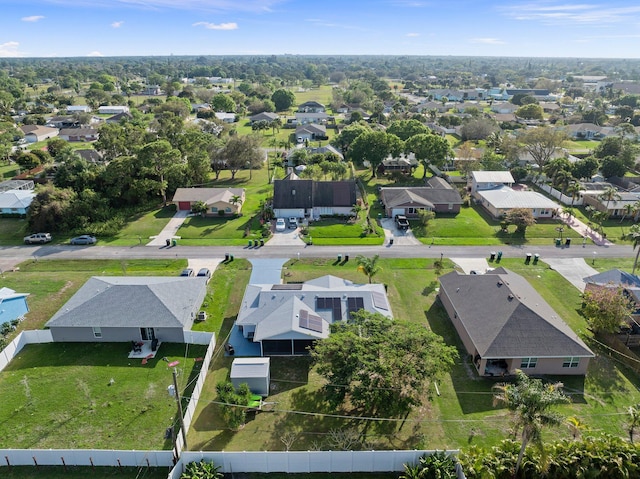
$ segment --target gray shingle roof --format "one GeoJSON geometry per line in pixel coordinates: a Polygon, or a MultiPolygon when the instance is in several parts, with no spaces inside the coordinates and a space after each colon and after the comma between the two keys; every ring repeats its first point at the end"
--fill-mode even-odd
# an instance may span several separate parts
{"type": "Polygon", "coordinates": [[[440,293],[449,299],[461,323],[481,356],[488,359],[520,358],[525,357],[594,357],[593,353],[523,277],[502,267],[483,275],[466,275],[456,272],[448,273],[440,278],[441,288],[440,293]]]}
{"type": "Polygon", "coordinates": [[[200,308],[206,293],[206,279],[198,277],[91,277],[47,323],[46,327],[158,327],[181,328],[192,323],[192,315],[200,308]]]}
{"type": "Polygon", "coordinates": [[[274,185],[273,209],[290,208],[333,207],[347,207],[356,204],[356,185],[354,181],[324,181],[302,180],[275,180],[274,185]]]}
{"type": "Polygon", "coordinates": [[[452,188],[436,187],[390,187],[390,188],[380,188],[380,195],[381,199],[387,208],[392,208],[400,206],[410,206],[415,205],[426,206],[432,208],[438,204],[462,204],[462,200],[457,190],[452,188]]]}

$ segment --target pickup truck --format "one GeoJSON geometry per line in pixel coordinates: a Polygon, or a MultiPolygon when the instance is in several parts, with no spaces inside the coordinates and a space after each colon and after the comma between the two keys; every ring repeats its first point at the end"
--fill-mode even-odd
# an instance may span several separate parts
{"type": "Polygon", "coordinates": [[[401,215],[396,215],[395,218],[396,225],[399,230],[405,230],[409,229],[409,222],[406,217],[407,216],[401,215]]]}

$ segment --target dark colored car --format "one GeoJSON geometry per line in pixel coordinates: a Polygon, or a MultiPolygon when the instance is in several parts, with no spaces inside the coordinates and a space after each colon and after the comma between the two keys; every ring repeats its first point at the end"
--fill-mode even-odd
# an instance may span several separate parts
{"type": "Polygon", "coordinates": [[[181,277],[193,277],[194,275],[194,270],[191,268],[187,268],[183,270],[182,271],[180,274],[181,277]]]}
{"type": "Polygon", "coordinates": [[[82,235],[73,238],[70,240],[70,244],[73,245],[92,245],[96,244],[97,240],[96,237],[89,235],[82,235]]]}
{"type": "Polygon", "coordinates": [[[199,277],[205,277],[207,282],[208,283],[211,277],[211,271],[207,268],[201,268],[198,272],[196,276],[199,277]]]}
{"type": "Polygon", "coordinates": [[[409,229],[409,222],[405,215],[396,215],[395,217],[395,221],[398,229],[401,230],[405,230],[409,229]]]}

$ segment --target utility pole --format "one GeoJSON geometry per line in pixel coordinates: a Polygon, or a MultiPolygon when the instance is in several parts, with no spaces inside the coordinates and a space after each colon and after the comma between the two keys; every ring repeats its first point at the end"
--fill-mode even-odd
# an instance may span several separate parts
{"type": "Polygon", "coordinates": [[[175,392],[175,397],[177,402],[181,432],[183,440],[183,449],[187,449],[186,431],[185,428],[181,400],[177,382],[177,374],[175,366],[172,371],[174,388],[175,392]]]}

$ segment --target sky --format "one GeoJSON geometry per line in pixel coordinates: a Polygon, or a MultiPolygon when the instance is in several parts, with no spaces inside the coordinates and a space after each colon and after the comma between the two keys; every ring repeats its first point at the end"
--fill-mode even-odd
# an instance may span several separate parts
{"type": "Polygon", "coordinates": [[[640,1],[635,0],[330,0],[0,0],[0,57],[43,57],[205,55],[274,55],[288,54],[311,55],[420,55],[615,58],[640,58],[640,1]]]}

